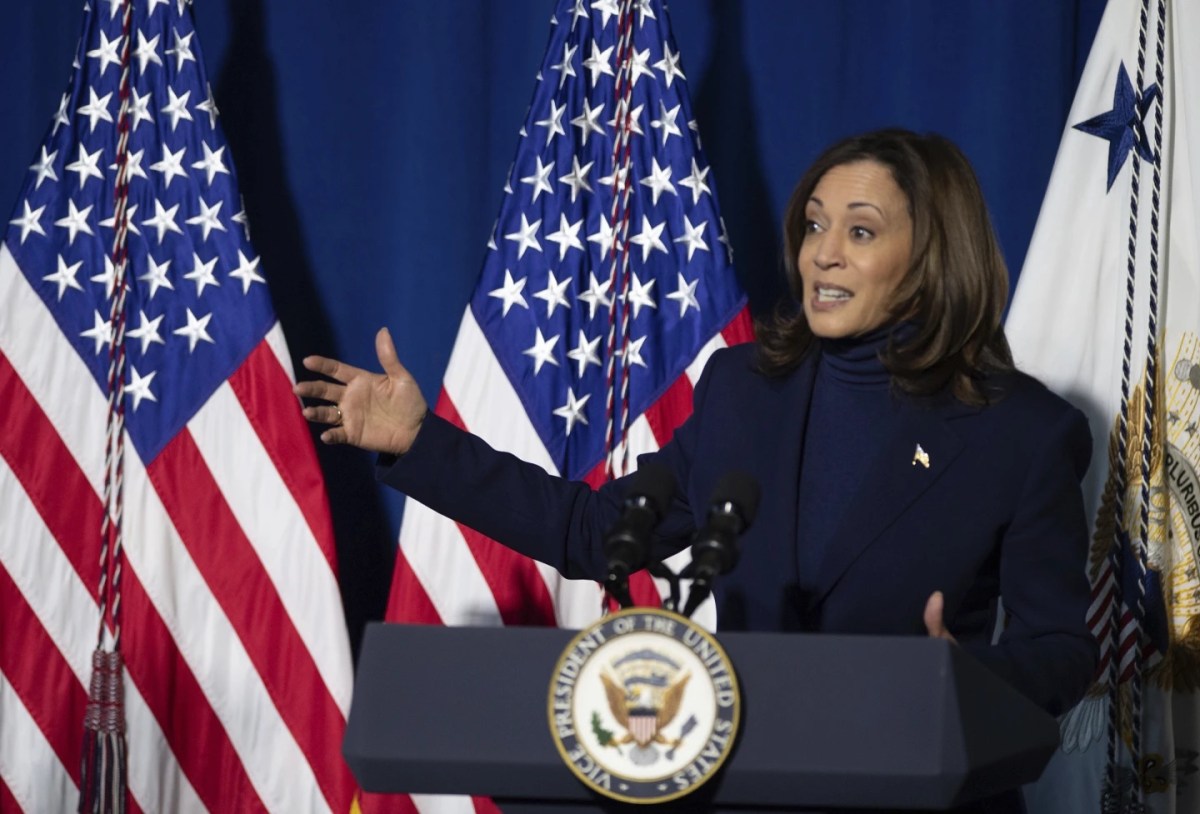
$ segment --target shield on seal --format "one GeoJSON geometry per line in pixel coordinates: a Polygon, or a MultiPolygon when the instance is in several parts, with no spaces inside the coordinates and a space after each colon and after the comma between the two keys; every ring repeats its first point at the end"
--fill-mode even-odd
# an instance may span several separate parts
{"type": "Polygon", "coordinates": [[[653,740],[658,728],[658,711],[654,709],[641,708],[630,710],[628,729],[633,736],[636,743],[639,747],[645,747],[653,740]]]}

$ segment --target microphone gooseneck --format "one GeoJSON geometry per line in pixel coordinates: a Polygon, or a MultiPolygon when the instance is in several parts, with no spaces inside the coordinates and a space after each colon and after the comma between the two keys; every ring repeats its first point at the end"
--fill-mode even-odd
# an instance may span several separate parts
{"type": "Polygon", "coordinates": [[[713,492],[705,525],[697,532],[692,545],[692,562],[682,575],[691,577],[693,581],[683,615],[689,617],[710,593],[716,576],[730,572],[737,564],[739,555],[738,538],[752,523],[756,516],[762,491],[756,479],[745,472],[734,471],[724,475],[713,492]]]}
{"type": "Polygon", "coordinates": [[[607,561],[606,589],[614,596],[622,607],[629,607],[633,604],[628,587],[628,579],[631,574],[646,566],[649,557],[650,541],[654,529],[665,514],[677,487],[674,476],[667,467],[648,461],[631,477],[620,517],[604,538],[603,551],[607,561]]]}

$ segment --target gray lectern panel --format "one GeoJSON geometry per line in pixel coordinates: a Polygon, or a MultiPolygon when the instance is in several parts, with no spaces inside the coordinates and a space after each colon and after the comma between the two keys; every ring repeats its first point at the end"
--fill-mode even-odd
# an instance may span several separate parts
{"type": "MultiPolygon", "coordinates": [[[[773,807],[940,809],[1036,779],[1057,744],[1056,722],[951,644],[935,639],[782,634],[726,633],[719,637],[737,671],[744,703],[739,742],[722,773],[678,810],[699,810],[710,803],[722,809],[769,810],[773,807]]],[[[555,663],[574,633],[566,630],[519,628],[455,628],[374,624],[367,629],[343,751],[362,788],[378,792],[480,794],[528,801],[529,810],[581,810],[570,805],[587,803],[595,810],[635,808],[603,802],[576,780],[559,759],[547,726],[547,692],[555,663]]]]}

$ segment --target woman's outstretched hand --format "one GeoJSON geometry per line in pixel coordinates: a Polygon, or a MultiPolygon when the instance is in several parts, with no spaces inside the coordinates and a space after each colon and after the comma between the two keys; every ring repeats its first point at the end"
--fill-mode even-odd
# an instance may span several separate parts
{"type": "Polygon", "coordinates": [[[326,444],[349,444],[368,450],[399,455],[407,452],[415,439],[428,407],[416,382],[399,360],[390,333],[382,327],[376,335],[376,353],[383,370],[382,374],[360,369],[329,358],[317,356],[306,357],[302,362],[305,368],[334,381],[313,380],[296,383],[293,391],[302,398],[323,400],[332,404],[304,407],[303,414],[309,421],[332,425],[319,436],[326,444]]]}

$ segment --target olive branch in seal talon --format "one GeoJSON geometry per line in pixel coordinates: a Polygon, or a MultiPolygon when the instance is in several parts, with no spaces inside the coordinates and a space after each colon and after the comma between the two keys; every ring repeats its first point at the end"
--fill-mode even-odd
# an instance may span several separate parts
{"type": "Polygon", "coordinates": [[[610,746],[623,756],[623,754],[611,730],[605,729],[602,725],[598,712],[594,711],[591,717],[591,728],[601,748],[610,746]]]}

